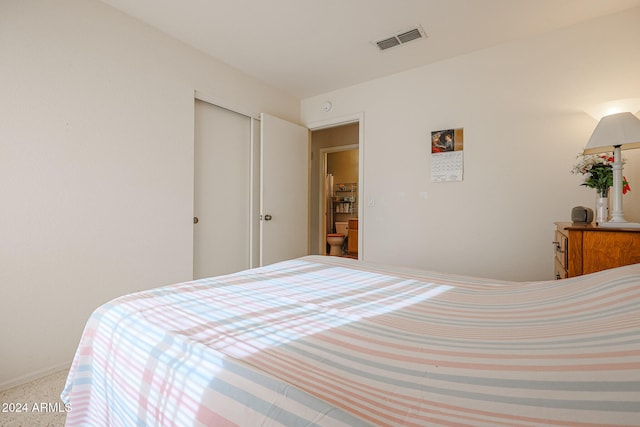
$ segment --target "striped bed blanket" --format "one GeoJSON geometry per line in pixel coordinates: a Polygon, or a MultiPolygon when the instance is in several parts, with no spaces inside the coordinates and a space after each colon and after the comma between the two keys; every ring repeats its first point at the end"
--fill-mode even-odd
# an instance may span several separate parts
{"type": "Polygon", "coordinates": [[[395,268],[335,257],[310,256],[232,274],[163,287],[120,297],[96,309],[86,324],[61,399],[72,407],[66,418],[68,426],[350,426],[595,426],[640,425],[640,264],[558,281],[516,283],[395,268]]]}

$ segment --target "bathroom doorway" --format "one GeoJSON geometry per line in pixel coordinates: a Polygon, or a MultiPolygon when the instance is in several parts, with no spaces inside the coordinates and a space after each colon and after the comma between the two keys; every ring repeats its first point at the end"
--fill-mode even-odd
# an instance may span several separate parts
{"type": "Polygon", "coordinates": [[[312,155],[310,223],[311,229],[311,253],[325,255],[328,251],[327,235],[337,231],[346,237],[343,247],[343,255],[357,258],[361,258],[361,244],[360,204],[361,180],[360,122],[353,122],[312,131],[311,136],[312,155]],[[351,222],[351,242],[343,226],[351,222]],[[340,229],[336,231],[336,221],[340,229]]]}

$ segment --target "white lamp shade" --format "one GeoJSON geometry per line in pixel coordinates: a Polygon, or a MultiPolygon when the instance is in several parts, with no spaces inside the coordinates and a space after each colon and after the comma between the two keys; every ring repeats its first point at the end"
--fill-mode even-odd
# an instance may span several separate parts
{"type": "Polygon", "coordinates": [[[593,154],[613,151],[615,146],[620,146],[622,150],[636,148],[640,148],[640,120],[633,114],[629,112],[624,112],[603,117],[599,122],[587,144],[584,150],[584,154],[593,154]]]}

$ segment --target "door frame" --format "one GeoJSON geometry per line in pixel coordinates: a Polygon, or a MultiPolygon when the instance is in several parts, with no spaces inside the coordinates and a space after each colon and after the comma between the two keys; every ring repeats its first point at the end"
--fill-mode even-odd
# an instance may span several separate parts
{"type": "MultiPolygon", "coordinates": [[[[325,254],[326,238],[327,233],[326,222],[326,213],[327,205],[326,195],[324,191],[325,185],[325,179],[327,172],[327,154],[359,149],[359,144],[349,144],[349,145],[329,147],[320,149],[320,160],[318,182],[319,193],[318,196],[318,211],[320,226],[318,232],[319,246],[318,248],[321,254],[325,254]]],[[[360,188],[358,185],[358,209],[360,208],[359,202],[360,198],[360,188]]],[[[360,216],[360,212],[358,211],[358,217],[360,216]]]]}
{"type": "MultiPolygon", "coordinates": [[[[364,241],[366,237],[363,232],[365,220],[364,203],[363,205],[365,183],[364,178],[364,154],[365,150],[364,137],[364,112],[354,114],[310,123],[305,126],[312,132],[318,130],[330,128],[353,123],[358,123],[358,147],[359,151],[358,192],[358,260],[365,260],[364,245],[364,241]]],[[[319,236],[320,253],[324,253],[325,234],[319,236]]],[[[322,209],[322,200],[320,200],[319,213],[319,219],[323,216],[322,209]]],[[[320,166],[320,174],[323,174],[323,163],[320,166]]],[[[319,187],[320,198],[322,198],[322,187],[319,187]]],[[[323,227],[319,227],[319,233],[321,233],[323,227]]],[[[323,187],[323,180],[321,182],[323,187]]]]}

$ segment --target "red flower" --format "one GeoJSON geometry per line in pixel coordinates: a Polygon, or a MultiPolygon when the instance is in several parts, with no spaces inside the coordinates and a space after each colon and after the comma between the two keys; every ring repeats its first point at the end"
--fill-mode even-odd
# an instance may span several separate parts
{"type": "Polygon", "coordinates": [[[629,183],[626,178],[626,177],[623,176],[623,186],[622,191],[623,195],[630,191],[631,191],[631,189],[629,183]]]}

